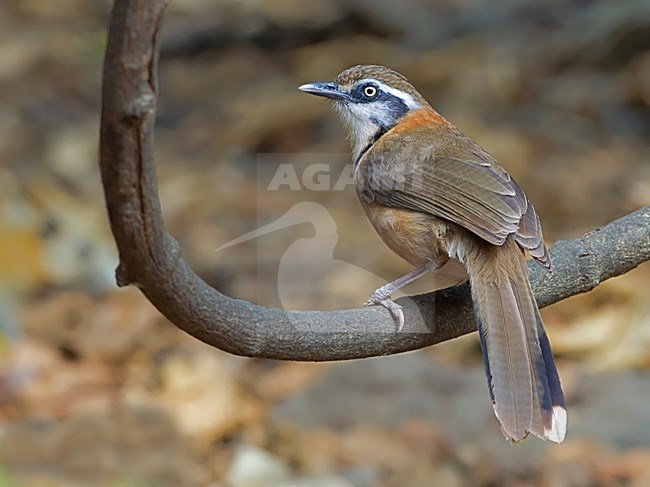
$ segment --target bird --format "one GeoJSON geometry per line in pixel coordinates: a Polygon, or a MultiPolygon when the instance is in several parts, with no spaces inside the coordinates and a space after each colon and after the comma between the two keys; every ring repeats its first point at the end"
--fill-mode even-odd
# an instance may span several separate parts
{"type": "Polygon", "coordinates": [[[388,309],[401,330],[404,323],[402,307],[390,298],[394,292],[429,272],[434,272],[454,261],[460,262],[469,279],[485,369],[494,411],[506,439],[512,443],[520,442],[531,433],[544,440],[560,443],[566,438],[567,418],[563,392],[549,342],[529,280],[526,253],[547,270],[551,269],[550,255],[543,239],[540,219],[522,189],[489,153],[436,111],[403,75],[387,67],[376,65],[358,65],[342,71],[333,82],[312,82],[299,86],[300,91],[329,99],[347,126],[352,149],[354,187],[367,217],[383,241],[394,252],[414,267],[410,272],[377,289],[363,306],[379,305],[388,309]]]}

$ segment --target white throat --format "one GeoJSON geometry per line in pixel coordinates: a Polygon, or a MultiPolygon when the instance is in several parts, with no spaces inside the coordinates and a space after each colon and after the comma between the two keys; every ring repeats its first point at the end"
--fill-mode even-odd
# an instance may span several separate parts
{"type": "Polygon", "coordinates": [[[336,103],[335,106],[341,117],[344,121],[348,128],[349,133],[348,137],[350,141],[352,150],[353,160],[356,162],[362,151],[364,151],[373,140],[378,132],[382,129],[381,125],[372,122],[367,118],[363,118],[359,117],[359,106],[354,106],[352,110],[341,103],[336,103]]]}

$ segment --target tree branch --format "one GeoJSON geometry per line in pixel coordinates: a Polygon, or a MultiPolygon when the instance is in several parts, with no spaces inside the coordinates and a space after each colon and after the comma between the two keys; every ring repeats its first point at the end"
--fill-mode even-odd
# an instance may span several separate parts
{"type": "MultiPolygon", "coordinates": [[[[153,152],[153,135],[157,96],[157,56],[160,24],[167,0],[116,0],[112,14],[103,74],[100,158],[101,173],[111,227],[120,255],[117,277],[119,286],[135,284],[162,314],[176,326],[205,343],[237,355],[292,360],[327,361],[386,355],[420,348],[454,338],[476,330],[468,285],[426,295],[401,299],[406,319],[404,330],[396,334],[392,318],[384,309],[372,308],[335,311],[290,311],[259,306],[225,296],[201,280],[182,259],[178,243],[165,230],[157,190],[153,152]]],[[[570,296],[588,291],[606,279],[625,273],[650,258],[650,207],[645,207],[579,239],[557,242],[551,250],[554,272],[546,272],[537,267],[531,271],[531,280],[539,305],[545,306],[570,296]]]]}

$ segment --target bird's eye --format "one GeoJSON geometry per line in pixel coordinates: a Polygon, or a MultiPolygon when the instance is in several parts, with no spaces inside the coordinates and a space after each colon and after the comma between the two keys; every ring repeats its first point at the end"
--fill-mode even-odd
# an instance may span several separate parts
{"type": "Polygon", "coordinates": [[[363,92],[366,97],[371,98],[375,96],[376,96],[378,91],[376,87],[372,85],[367,85],[363,88],[363,92]]]}

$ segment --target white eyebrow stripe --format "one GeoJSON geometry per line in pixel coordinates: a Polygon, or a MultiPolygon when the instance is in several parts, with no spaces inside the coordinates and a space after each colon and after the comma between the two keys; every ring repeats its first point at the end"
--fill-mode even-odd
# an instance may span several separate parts
{"type": "Polygon", "coordinates": [[[370,78],[360,80],[356,83],[357,85],[369,82],[375,83],[381,90],[394,96],[401,99],[406,104],[409,109],[415,109],[420,108],[420,104],[416,102],[414,98],[410,94],[389,86],[382,82],[378,80],[370,78]]]}

